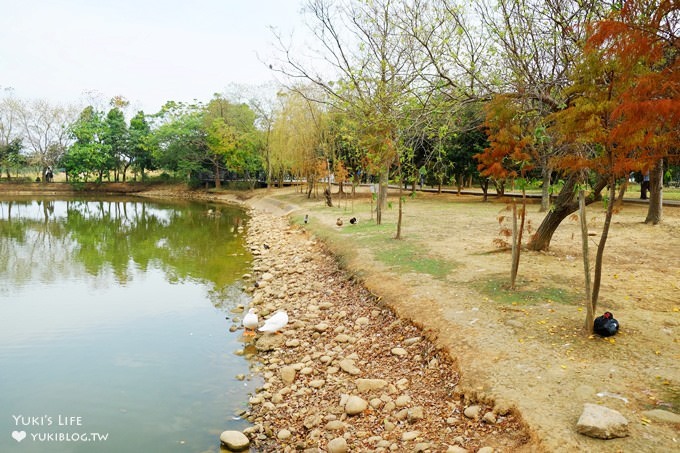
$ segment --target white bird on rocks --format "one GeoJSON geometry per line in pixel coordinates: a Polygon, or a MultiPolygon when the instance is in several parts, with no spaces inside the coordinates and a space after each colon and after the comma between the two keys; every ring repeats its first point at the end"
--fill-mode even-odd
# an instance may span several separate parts
{"type": "Polygon", "coordinates": [[[244,317],[242,321],[245,330],[243,335],[255,335],[255,331],[258,326],[258,316],[256,313],[254,308],[250,308],[248,312],[244,317]]]}
{"type": "Polygon", "coordinates": [[[288,321],[288,314],[282,310],[277,312],[268,319],[265,322],[263,326],[259,328],[259,331],[269,333],[275,333],[281,330],[287,325],[288,321]]]}

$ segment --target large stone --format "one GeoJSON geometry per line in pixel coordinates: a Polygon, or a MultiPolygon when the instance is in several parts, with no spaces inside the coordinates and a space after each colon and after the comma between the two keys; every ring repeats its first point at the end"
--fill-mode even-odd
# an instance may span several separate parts
{"type": "Polygon", "coordinates": [[[648,418],[654,420],[658,422],[669,423],[680,424],[680,415],[667,411],[659,409],[653,409],[655,410],[644,411],[643,415],[648,418]]]}
{"type": "Polygon", "coordinates": [[[387,381],[380,379],[358,379],[355,381],[357,388],[360,393],[373,391],[375,390],[379,390],[387,386],[387,381]]]}
{"type": "Polygon", "coordinates": [[[228,449],[236,452],[243,451],[249,448],[250,442],[248,438],[240,431],[230,431],[224,431],[220,436],[220,440],[222,444],[228,449]]]}
{"type": "Polygon", "coordinates": [[[416,439],[420,434],[420,432],[418,431],[407,431],[409,432],[404,432],[402,435],[402,440],[404,441],[408,441],[416,439]]]}
{"type": "Polygon", "coordinates": [[[280,440],[285,440],[289,439],[292,435],[292,434],[289,430],[285,429],[281,429],[277,434],[277,438],[280,440]]]}
{"type": "Polygon", "coordinates": [[[408,395],[401,395],[396,399],[395,403],[397,407],[403,407],[409,405],[411,402],[411,397],[408,395]]]}
{"type": "Polygon", "coordinates": [[[255,344],[257,350],[263,352],[270,351],[281,347],[284,343],[284,337],[281,335],[261,335],[257,340],[255,344]]]}
{"type": "Polygon", "coordinates": [[[464,414],[467,418],[472,419],[477,419],[480,417],[481,413],[481,407],[477,405],[471,405],[464,410],[464,414]]]}
{"type": "Polygon", "coordinates": [[[303,426],[308,429],[311,429],[317,426],[322,422],[322,418],[321,415],[317,414],[312,414],[305,417],[305,418],[303,422],[303,426]]]}
{"type": "Polygon", "coordinates": [[[407,418],[409,422],[410,423],[414,423],[424,418],[425,417],[423,408],[421,406],[417,406],[412,408],[408,409],[407,414],[407,418]]]}
{"type": "Polygon", "coordinates": [[[325,425],[325,429],[328,431],[344,430],[346,426],[342,421],[338,420],[331,420],[325,425]]]}
{"type": "Polygon", "coordinates": [[[356,366],[354,360],[350,359],[342,359],[338,364],[341,369],[347,373],[353,375],[358,375],[362,372],[356,366]]]}
{"type": "Polygon", "coordinates": [[[577,423],[577,432],[590,437],[605,439],[619,438],[628,436],[628,422],[622,414],[606,407],[594,404],[586,403],[583,411],[577,423]]]}
{"type": "Polygon", "coordinates": [[[348,397],[344,407],[345,411],[348,415],[355,415],[360,413],[367,409],[368,405],[368,402],[362,398],[352,395],[348,397]]]}
{"type": "Polygon", "coordinates": [[[321,379],[316,379],[318,380],[313,380],[308,383],[309,387],[316,388],[320,388],[324,386],[325,384],[325,380],[321,379]]]}
{"type": "Polygon", "coordinates": [[[321,333],[326,331],[329,327],[327,323],[322,323],[324,322],[317,324],[314,326],[314,330],[321,333]]]}
{"type": "Polygon", "coordinates": [[[343,437],[339,437],[329,441],[327,445],[327,449],[328,453],[344,453],[348,452],[348,445],[346,441],[343,437]]]}
{"type": "Polygon", "coordinates": [[[495,424],[497,421],[496,415],[492,412],[488,412],[486,413],[485,413],[482,419],[485,423],[491,424],[495,424]]]}
{"type": "Polygon", "coordinates": [[[421,337],[417,336],[419,337],[412,337],[405,340],[403,341],[404,345],[409,346],[418,343],[421,339],[421,337]]]}
{"type": "Polygon", "coordinates": [[[335,337],[335,341],[341,343],[346,343],[351,341],[351,337],[349,335],[342,333],[340,334],[339,334],[335,337]]]}
{"type": "Polygon", "coordinates": [[[292,366],[285,366],[280,369],[280,374],[282,381],[286,384],[291,384],[294,382],[296,375],[296,371],[294,367],[292,366]]]}
{"type": "Polygon", "coordinates": [[[449,446],[447,450],[446,449],[446,453],[468,453],[468,450],[459,446],[449,446]]]}

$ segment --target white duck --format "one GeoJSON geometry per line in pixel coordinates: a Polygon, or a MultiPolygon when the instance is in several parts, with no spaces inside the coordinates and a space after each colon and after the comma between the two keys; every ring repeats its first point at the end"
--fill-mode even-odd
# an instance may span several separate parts
{"type": "Polygon", "coordinates": [[[242,326],[243,324],[245,330],[243,335],[254,335],[256,330],[258,326],[258,316],[254,308],[250,308],[248,312],[244,317],[242,321],[242,326]]]}
{"type": "Polygon", "coordinates": [[[287,325],[288,321],[288,314],[282,310],[277,312],[268,319],[265,322],[263,326],[259,328],[259,331],[269,333],[275,333],[281,330],[287,325]]]}

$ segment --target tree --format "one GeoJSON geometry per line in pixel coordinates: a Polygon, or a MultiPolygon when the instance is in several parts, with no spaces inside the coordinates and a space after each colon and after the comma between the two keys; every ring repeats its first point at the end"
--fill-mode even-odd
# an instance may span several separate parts
{"type": "Polygon", "coordinates": [[[145,178],[145,170],[153,170],[155,167],[153,156],[155,150],[152,131],[150,126],[143,111],[139,111],[130,121],[129,132],[129,141],[130,163],[135,172],[140,171],[142,182],[145,178]]]}
{"type": "Polygon", "coordinates": [[[400,163],[400,154],[403,149],[401,122],[405,104],[409,102],[417,72],[411,69],[415,62],[411,38],[398,27],[396,18],[403,14],[405,4],[388,0],[367,2],[348,0],[340,2],[331,2],[327,0],[311,0],[306,3],[305,11],[311,20],[310,28],[319,42],[316,58],[325,63],[334,81],[329,82],[329,76],[313,70],[308,63],[280,40],[283,65],[274,69],[294,79],[305,79],[322,89],[326,95],[317,101],[331,104],[335,110],[343,112],[353,118],[359,127],[359,142],[364,151],[369,170],[379,175],[379,199],[376,219],[379,224],[382,219],[382,210],[385,204],[390,168],[400,163]]]}
{"type": "Polygon", "coordinates": [[[10,169],[17,169],[27,163],[21,152],[23,148],[22,140],[19,138],[15,138],[5,145],[0,145],[0,166],[5,168],[7,179],[11,179],[10,169]]]}
{"type": "Polygon", "coordinates": [[[255,147],[260,153],[260,157],[251,155],[249,160],[256,162],[255,167],[259,169],[263,166],[261,161],[264,161],[264,169],[267,188],[271,188],[273,181],[273,170],[271,158],[271,143],[277,103],[275,93],[278,91],[279,87],[272,84],[266,84],[253,87],[249,90],[247,88],[240,86],[235,87],[236,92],[229,98],[236,98],[236,93],[238,93],[247,100],[247,103],[256,115],[255,124],[256,129],[259,131],[254,142],[255,147]]]}
{"type": "Polygon", "coordinates": [[[284,175],[289,172],[299,178],[305,177],[307,184],[307,197],[311,196],[321,175],[319,164],[326,163],[322,145],[326,124],[325,113],[322,105],[311,101],[301,93],[310,93],[313,87],[298,87],[293,91],[279,94],[281,106],[274,116],[274,122],[272,130],[271,151],[271,158],[274,172],[278,174],[279,183],[283,182],[284,175]]]}
{"type": "Polygon", "coordinates": [[[616,77],[621,93],[612,112],[612,119],[615,123],[611,131],[611,140],[621,152],[626,152],[639,166],[631,165],[633,169],[650,172],[650,201],[646,222],[656,224],[662,221],[663,160],[678,161],[678,143],[680,136],[680,61],[679,37],[680,6],[672,0],[626,0],[604,20],[594,23],[592,36],[588,40],[587,52],[601,51],[604,57],[616,63],[612,77],[616,77]]]}
{"type": "MultiPolygon", "coordinates": [[[[573,94],[567,91],[571,83],[569,76],[578,60],[586,34],[586,24],[603,16],[606,4],[593,1],[578,2],[557,0],[540,1],[528,0],[498,0],[497,9],[482,1],[476,2],[476,9],[485,29],[494,41],[488,48],[497,52],[502,70],[490,74],[485,85],[492,91],[515,99],[522,107],[524,120],[532,119],[532,125],[526,129],[526,135],[532,135],[532,151],[535,167],[540,169],[543,183],[542,209],[548,208],[549,201],[551,175],[555,173],[552,163],[560,154],[572,152],[566,144],[558,147],[547,117],[567,107],[573,94]]],[[[547,250],[554,232],[564,218],[578,209],[575,192],[570,191],[578,181],[579,175],[562,170],[562,177],[570,182],[564,184],[561,191],[528,244],[529,248],[535,250],[547,250]]],[[[587,204],[600,197],[597,190],[588,197],[587,204]]]]}
{"type": "Polygon", "coordinates": [[[362,178],[365,174],[365,168],[363,160],[363,153],[359,144],[358,139],[357,125],[348,116],[336,111],[337,112],[330,112],[329,126],[329,130],[328,134],[330,138],[334,157],[334,166],[339,162],[347,173],[348,178],[351,174],[352,186],[352,195],[354,195],[356,186],[360,183],[362,178]]]}
{"type": "Polygon", "coordinates": [[[0,100],[0,146],[7,146],[14,140],[21,137],[19,121],[19,114],[20,104],[18,100],[12,96],[12,91],[10,90],[8,95],[0,100]]]}
{"type": "Polygon", "coordinates": [[[68,106],[54,105],[45,100],[38,99],[27,103],[19,101],[16,105],[17,113],[22,129],[22,134],[29,151],[29,161],[41,168],[43,181],[48,169],[55,167],[65,152],[70,142],[70,126],[76,119],[77,113],[74,107],[68,106]]]}
{"type": "MultiPolygon", "coordinates": [[[[592,333],[594,312],[597,306],[601,284],[604,252],[613,215],[617,178],[626,177],[634,170],[647,163],[658,161],[672,141],[677,138],[677,128],[666,129],[667,120],[677,122],[678,102],[676,97],[678,85],[673,74],[666,74],[671,80],[660,88],[645,88],[647,78],[660,82],[656,73],[664,73],[669,64],[674,65],[675,48],[671,47],[661,38],[659,23],[673,11],[678,12],[667,2],[625,1],[621,9],[612,11],[610,18],[595,23],[584,50],[583,58],[572,75],[573,85],[570,89],[573,101],[563,110],[554,114],[554,129],[561,134],[561,140],[576,145],[573,149],[578,151],[559,160],[558,165],[577,172],[594,171],[606,179],[609,195],[607,200],[605,219],[597,249],[590,292],[587,296],[588,306],[585,329],[592,333]],[[655,110],[647,110],[647,103],[651,103],[655,110]]],[[[588,282],[590,269],[586,267],[586,282],[588,282]]]]}
{"type": "Polygon", "coordinates": [[[107,114],[104,123],[104,129],[101,137],[104,144],[108,145],[110,152],[110,156],[109,169],[114,170],[114,177],[115,181],[119,181],[119,170],[122,169],[122,180],[126,181],[126,172],[131,163],[131,153],[129,145],[129,133],[123,112],[119,107],[113,107],[107,114]]]}
{"type": "Polygon", "coordinates": [[[102,112],[95,110],[92,106],[88,106],[81,113],[79,117],[69,128],[69,133],[73,142],[61,160],[66,171],[67,179],[72,182],[87,182],[92,174],[97,174],[97,181],[101,183],[104,172],[110,168],[111,160],[111,145],[106,143],[103,138],[106,134],[106,127],[102,112]]]}
{"type": "Polygon", "coordinates": [[[182,175],[190,182],[198,177],[203,170],[208,151],[207,134],[204,128],[203,111],[203,106],[199,104],[188,104],[179,102],[169,101],[161,108],[163,109],[152,117],[157,124],[153,136],[153,144],[156,155],[154,156],[160,167],[182,175]]]}
{"type": "Polygon", "coordinates": [[[12,90],[5,90],[9,94],[0,100],[0,165],[4,166],[8,180],[11,178],[10,169],[20,164],[24,160],[20,153],[23,148],[22,137],[19,126],[19,119],[18,114],[20,105],[18,100],[12,96],[12,90]]]}
{"type": "Polygon", "coordinates": [[[489,132],[489,146],[484,152],[474,156],[480,161],[479,168],[482,176],[487,176],[502,180],[516,180],[522,187],[522,205],[520,213],[520,226],[517,225],[518,212],[515,199],[512,199],[512,260],[510,286],[514,290],[519,265],[526,212],[526,172],[532,168],[534,160],[531,151],[534,143],[532,134],[527,129],[531,127],[531,121],[527,121],[523,113],[524,109],[514,99],[503,96],[497,96],[487,107],[486,126],[489,132]]]}
{"type": "Polygon", "coordinates": [[[257,140],[255,125],[256,114],[246,103],[232,103],[217,94],[205,108],[204,123],[207,134],[207,141],[210,152],[208,159],[213,167],[215,174],[215,186],[220,188],[220,173],[223,168],[240,173],[249,173],[259,167],[258,161],[255,157],[257,140]]]}

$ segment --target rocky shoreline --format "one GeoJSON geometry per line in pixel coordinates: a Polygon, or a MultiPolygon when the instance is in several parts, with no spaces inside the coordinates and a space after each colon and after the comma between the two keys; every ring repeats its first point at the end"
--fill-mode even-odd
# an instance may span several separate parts
{"type": "Polygon", "coordinates": [[[520,418],[506,405],[491,406],[467,400],[459,391],[456,366],[447,353],[435,347],[419,328],[396,317],[391,309],[343,270],[322,245],[299,227],[290,225],[287,218],[253,208],[246,238],[254,257],[252,274],[247,276],[252,306],[258,309],[261,320],[279,309],[287,310],[290,322],[281,335],[260,334],[244,348],[254,356],[253,372],[263,375],[266,383],[249,399],[250,409],[245,415],[254,425],[244,431],[256,451],[297,451],[338,453],[348,451],[429,451],[452,452],[475,451],[485,452],[516,451],[529,443],[529,437],[520,418]]]}

